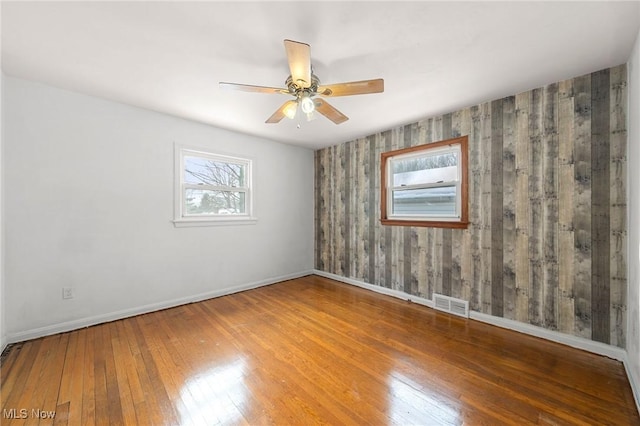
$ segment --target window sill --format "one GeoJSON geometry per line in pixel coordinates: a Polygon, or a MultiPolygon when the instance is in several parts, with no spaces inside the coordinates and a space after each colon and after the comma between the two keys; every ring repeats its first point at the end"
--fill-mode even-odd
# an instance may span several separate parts
{"type": "Polygon", "coordinates": [[[219,226],[249,225],[257,224],[257,217],[233,217],[231,218],[202,218],[176,219],[172,221],[175,227],[196,227],[219,226]]]}
{"type": "Polygon", "coordinates": [[[424,227],[444,228],[457,229],[467,229],[469,222],[467,221],[437,221],[415,220],[382,219],[380,219],[381,225],[390,226],[401,226],[424,227]]]}

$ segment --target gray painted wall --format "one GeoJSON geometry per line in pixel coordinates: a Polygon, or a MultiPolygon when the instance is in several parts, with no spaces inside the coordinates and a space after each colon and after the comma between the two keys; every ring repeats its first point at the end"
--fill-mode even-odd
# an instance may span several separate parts
{"type": "Polygon", "coordinates": [[[626,64],[410,124],[315,152],[315,268],[327,272],[427,298],[435,292],[467,300],[473,310],[625,348],[627,278],[626,171],[626,140],[627,85],[626,64]],[[469,193],[471,226],[465,230],[380,226],[380,152],[469,134],[469,193]]]}

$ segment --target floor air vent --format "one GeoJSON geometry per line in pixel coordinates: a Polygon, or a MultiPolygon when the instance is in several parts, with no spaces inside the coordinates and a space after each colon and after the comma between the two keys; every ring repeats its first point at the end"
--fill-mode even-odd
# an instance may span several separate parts
{"type": "Polygon", "coordinates": [[[439,310],[463,317],[468,318],[468,302],[463,300],[450,297],[434,293],[433,295],[434,307],[439,310]]]}

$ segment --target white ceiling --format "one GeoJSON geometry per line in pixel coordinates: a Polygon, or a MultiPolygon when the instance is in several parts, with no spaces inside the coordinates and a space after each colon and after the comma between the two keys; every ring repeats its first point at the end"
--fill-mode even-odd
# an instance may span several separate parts
{"type": "Polygon", "coordinates": [[[640,1],[618,2],[322,2],[2,2],[2,69],[6,74],[206,123],[219,127],[314,149],[340,143],[424,118],[510,95],[626,62],[640,26],[640,1]],[[328,99],[330,103],[351,119],[337,126],[322,116],[310,122],[284,119],[280,124],[263,123],[288,97],[283,95],[220,91],[218,81],[282,87],[289,73],[283,43],[284,38],[310,43],[315,74],[326,84],[382,77],[385,81],[385,93],[328,99]]]}

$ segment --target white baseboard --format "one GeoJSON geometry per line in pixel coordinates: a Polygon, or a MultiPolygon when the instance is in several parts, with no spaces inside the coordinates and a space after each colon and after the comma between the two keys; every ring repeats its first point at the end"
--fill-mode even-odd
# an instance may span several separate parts
{"type": "Polygon", "coordinates": [[[629,353],[625,352],[623,363],[632,391],[636,404],[639,414],[640,412],[640,383],[637,382],[635,377],[630,366],[630,362],[628,358],[628,354],[629,353]]]}
{"type": "Polygon", "coordinates": [[[315,270],[312,272],[316,275],[331,279],[359,287],[379,293],[390,296],[420,304],[431,308],[435,307],[433,301],[422,297],[414,296],[404,292],[366,283],[362,281],[341,276],[319,270],[315,270]]]}
{"type": "MultiPolygon", "coordinates": [[[[552,341],[599,355],[608,357],[622,362],[624,366],[636,403],[639,413],[640,411],[640,386],[636,383],[629,366],[629,361],[625,350],[614,346],[574,336],[569,335],[516,321],[493,316],[473,311],[469,311],[469,318],[478,321],[552,341]]],[[[379,293],[422,304],[433,309],[433,302],[428,299],[415,297],[404,292],[390,289],[370,284],[357,280],[318,270],[313,270],[314,274],[348,284],[356,286],[379,293]]]]}
{"type": "Polygon", "coordinates": [[[511,330],[563,344],[568,346],[611,358],[623,362],[626,356],[626,351],[621,348],[599,342],[546,329],[517,321],[494,316],[474,311],[470,311],[470,318],[479,321],[492,325],[511,330]]]}
{"type": "MultiPolygon", "coordinates": [[[[620,348],[578,337],[569,335],[516,321],[493,316],[473,311],[469,311],[469,318],[503,328],[509,329],[533,336],[542,338],[597,354],[605,356],[621,361],[625,359],[626,351],[620,348]]],[[[423,298],[410,295],[402,291],[394,290],[366,283],[355,279],[343,277],[338,275],[318,270],[314,270],[314,274],[384,294],[422,304],[429,307],[434,308],[433,301],[423,298]]]]}
{"type": "Polygon", "coordinates": [[[3,348],[8,344],[29,340],[45,336],[74,330],[98,324],[117,320],[177,306],[200,301],[248,290],[312,274],[312,270],[290,274],[212,291],[166,301],[89,317],[82,318],[14,333],[9,333],[3,342],[3,348]]]}

